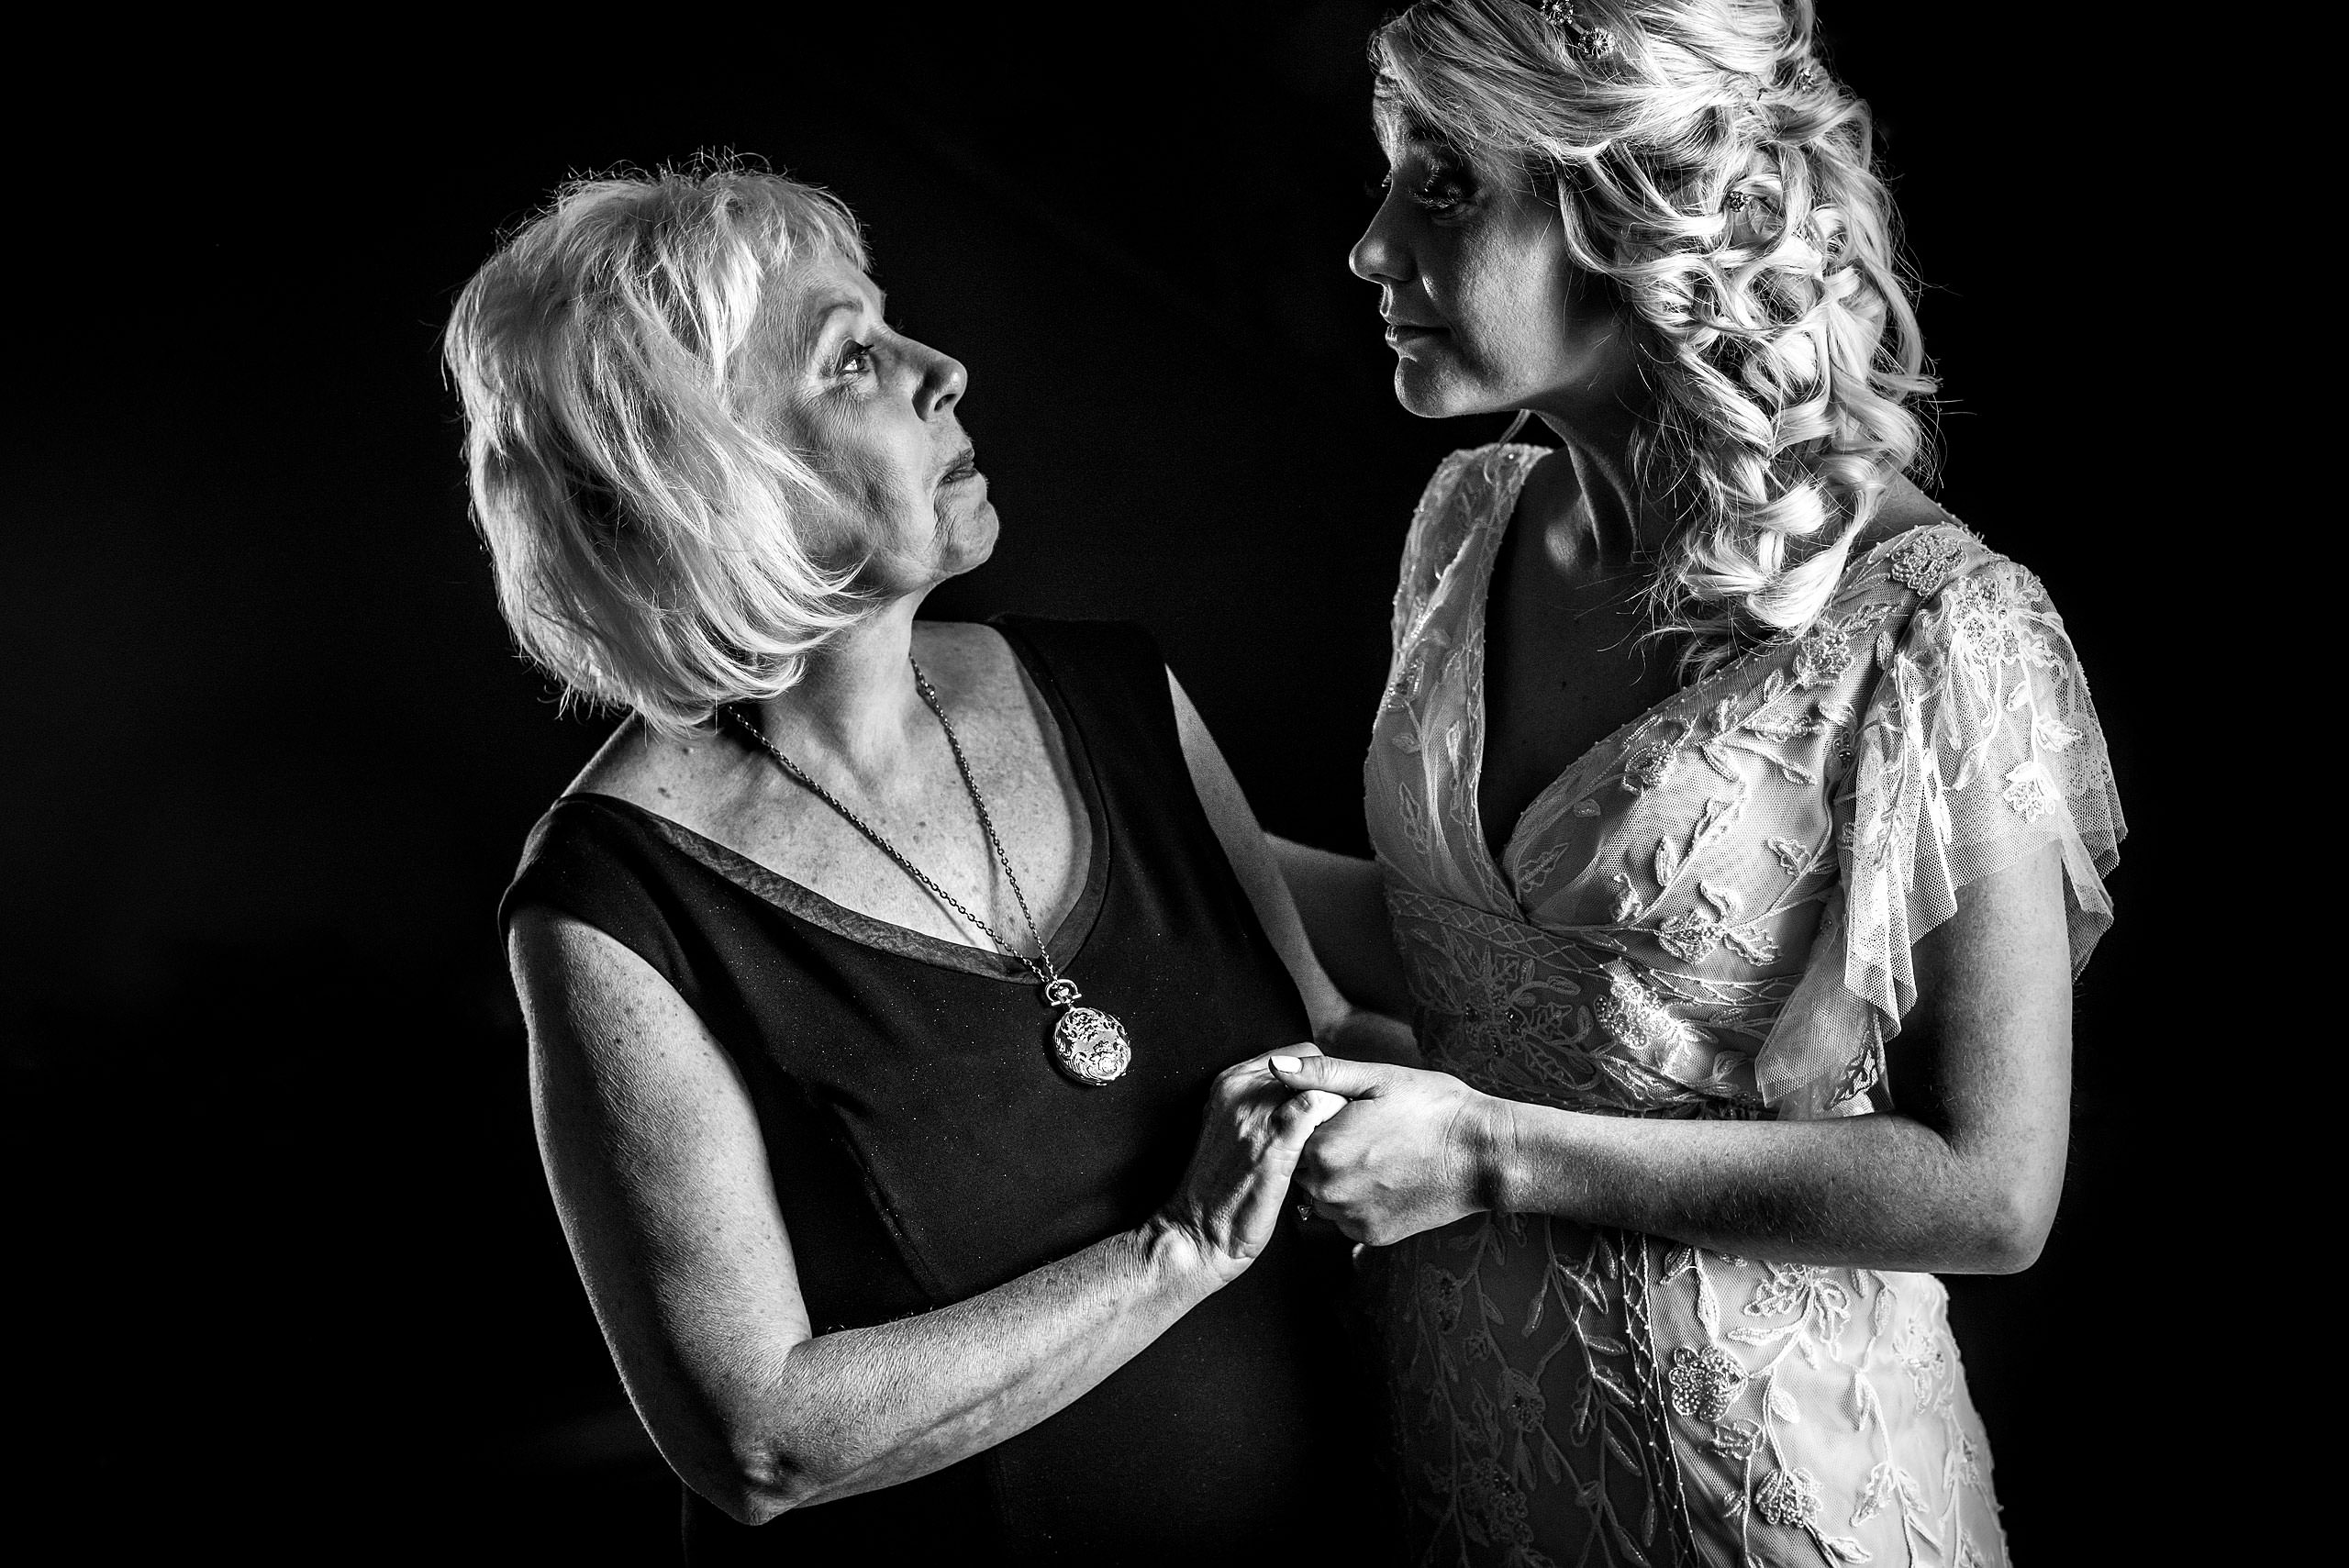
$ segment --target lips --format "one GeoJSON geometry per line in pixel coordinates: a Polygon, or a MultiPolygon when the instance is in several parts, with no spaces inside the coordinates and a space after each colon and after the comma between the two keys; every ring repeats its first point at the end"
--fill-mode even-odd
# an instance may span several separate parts
{"type": "Polygon", "coordinates": [[[979,472],[976,464],[974,445],[967,445],[942,473],[939,482],[942,485],[963,482],[978,477],[979,472]]]}

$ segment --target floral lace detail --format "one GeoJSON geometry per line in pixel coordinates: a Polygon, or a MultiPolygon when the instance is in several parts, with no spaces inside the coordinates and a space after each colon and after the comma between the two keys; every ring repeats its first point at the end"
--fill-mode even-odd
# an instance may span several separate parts
{"type": "Polygon", "coordinates": [[[2032,763],[2024,763],[2005,774],[2008,784],[2001,796],[2010,807],[2027,822],[2035,822],[2061,806],[2061,799],[2042,770],[2032,763]]]}
{"type": "Polygon", "coordinates": [[[1800,639],[1793,672],[1793,683],[1798,689],[1831,684],[1843,675],[1855,653],[1852,625],[1841,622],[1821,622],[1800,639]]]}
{"type": "Polygon", "coordinates": [[[1668,1074],[1698,1042],[1696,1033],[1687,1023],[1673,1016],[1668,1007],[1619,959],[1605,966],[1609,983],[1608,995],[1598,1001],[1595,1007],[1601,1025],[1630,1055],[1668,1074]]]}
{"type": "Polygon", "coordinates": [[[1699,1351],[1685,1345],[1675,1350],[1671,1374],[1672,1407],[1687,1418],[1717,1423],[1742,1392],[1748,1381],[1744,1370],[1734,1356],[1714,1346],[1699,1351]]]}
{"type": "Polygon", "coordinates": [[[1622,773],[1622,787],[1633,793],[1658,788],[1669,778],[1674,765],[1678,761],[1678,751],[1675,747],[1661,743],[1652,743],[1627,759],[1622,773]]]}
{"type": "MultiPolygon", "coordinates": [[[[1448,461],[1415,517],[1397,602],[1395,663],[1364,769],[1370,827],[1428,1060],[1489,1094],[1586,1112],[1645,1117],[1816,1117],[1864,1109],[1898,1029],[1908,947],[1949,912],[1935,902],[2043,844],[2061,844],[2075,898],[2075,960],[2083,959],[2108,909],[2099,883],[2121,828],[2096,717],[2060,620],[2035,578],[1954,527],[1921,529],[1854,562],[1821,618],[1799,636],[1755,647],[1600,741],[1532,801],[1497,858],[1487,848],[1475,799],[1484,748],[1483,597],[1502,528],[1538,450],[1495,447],[1448,461]]],[[[1987,1454],[1935,1282],[1925,1276],[1731,1258],[1534,1217],[1478,1217],[1365,1257],[1391,1284],[1386,1321],[1419,1561],[1429,1564],[2004,1562],[1987,1454]]]]}
{"type": "Polygon", "coordinates": [[[1762,1526],[1799,1534],[1828,1562],[1866,1562],[1889,1553],[1898,1561],[1954,1564],[1969,1551],[1985,1562],[2004,1561],[1993,1493],[1945,1318],[1945,1293],[1931,1276],[1742,1261],[1684,1247],[1663,1262],[1650,1302],[1657,1335],[1685,1340],[1673,1351],[1671,1410],[1687,1424],[1680,1461],[1684,1485],[1721,1497],[1720,1512],[1698,1516],[1698,1537],[1708,1557],[1739,1564],[1783,1560],[1755,1531],[1762,1526]],[[1831,1466],[1811,1456],[1850,1451],[1815,1446],[1806,1435],[1824,1422],[1829,1432],[1857,1432],[1865,1440],[1862,1462],[1831,1466]],[[1889,1404],[1879,1385],[1905,1374],[1911,1397],[1889,1404]],[[1742,1284],[1748,1294],[1733,1318],[1723,1317],[1722,1294],[1742,1284]]]}
{"type": "Polygon", "coordinates": [[[1647,1241],[1535,1216],[1479,1217],[1366,1256],[1372,1278],[1396,1282],[1384,1318],[1397,1382],[1398,1430],[1415,1515],[1414,1560],[1483,1567],[1550,1558],[1612,1564],[1689,1563],[1744,1568],[1790,1562],[2005,1562],[1987,1454],[1947,1327],[1945,1292],[1928,1275],[1755,1262],[1684,1247],[1658,1259],[1647,1241]]]}
{"type": "Polygon", "coordinates": [[[1906,537],[1895,550],[1888,565],[1890,578],[1920,595],[1932,594],[1938,589],[1963,554],[1963,548],[1956,539],[1937,529],[1919,529],[1906,537]]]}
{"type": "Polygon", "coordinates": [[[1519,1565],[1562,1561],[1638,1568],[1691,1561],[1685,1516],[1675,1505],[1671,1452],[1657,1428],[1634,1290],[1648,1268],[1642,1243],[1530,1216],[1452,1227],[1365,1256],[1365,1269],[1387,1301],[1382,1317],[1400,1374],[1396,1410],[1414,1516],[1415,1556],[1423,1562],[1519,1565]]]}
{"type": "Polygon", "coordinates": [[[1808,1530],[1817,1524],[1820,1507],[1820,1489],[1817,1478],[1807,1469],[1799,1467],[1770,1473],[1753,1490],[1753,1506],[1770,1523],[1808,1530]]]}
{"type": "Polygon", "coordinates": [[[1877,672],[1857,723],[1854,763],[1835,801],[1842,912],[1835,941],[1822,955],[1842,971],[1800,989],[1756,1070],[1757,1088],[1771,1104],[1805,1115],[1831,1109],[1880,1074],[1882,1056],[1916,997],[1911,956],[1916,942],[1955,913],[1961,890],[2051,847],[2060,858],[2068,887],[2067,932],[2076,973],[2112,917],[2103,884],[2125,829],[2100,729],[2063,623],[2036,577],[2021,567],[1981,550],[1954,529],[1912,534],[1895,554],[1928,589],[1898,638],[1880,631],[1872,661],[1877,672]]]}
{"type": "Polygon", "coordinates": [[[1754,1114],[1761,1106],[1750,1084],[1754,1028],[1781,1006],[1793,983],[1783,975],[1694,977],[1632,963],[1609,931],[1555,933],[1390,888],[1388,911],[1413,984],[1422,1048],[1431,1062],[1495,1095],[1578,1109],[1658,1116],[1731,1117],[1754,1114]]]}

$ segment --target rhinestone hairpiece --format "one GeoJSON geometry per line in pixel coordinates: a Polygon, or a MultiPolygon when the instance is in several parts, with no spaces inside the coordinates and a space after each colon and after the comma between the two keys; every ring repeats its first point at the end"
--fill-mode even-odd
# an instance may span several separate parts
{"type": "Polygon", "coordinates": [[[1539,13],[1545,22],[1564,34],[1571,50],[1586,62],[1594,62],[1610,54],[1615,47],[1615,37],[1608,28],[1585,24],[1578,18],[1575,0],[1540,0],[1539,13]]]}

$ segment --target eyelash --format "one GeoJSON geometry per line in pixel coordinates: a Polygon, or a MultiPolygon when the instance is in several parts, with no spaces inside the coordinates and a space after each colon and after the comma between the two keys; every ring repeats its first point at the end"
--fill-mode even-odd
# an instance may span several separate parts
{"type": "Polygon", "coordinates": [[[1473,185],[1456,171],[1439,169],[1429,175],[1412,193],[1413,199],[1425,210],[1435,216],[1447,216],[1470,200],[1473,195],[1473,185]]]}
{"type": "Polygon", "coordinates": [[[859,376],[871,370],[874,344],[852,341],[845,346],[834,373],[843,378],[859,376]]]}
{"type": "MultiPolygon", "coordinates": [[[[1474,185],[1458,171],[1438,168],[1412,190],[1411,199],[1423,209],[1437,217],[1449,217],[1473,198],[1474,185]]],[[[1375,200],[1392,189],[1393,178],[1389,173],[1366,186],[1366,193],[1375,200]]]]}

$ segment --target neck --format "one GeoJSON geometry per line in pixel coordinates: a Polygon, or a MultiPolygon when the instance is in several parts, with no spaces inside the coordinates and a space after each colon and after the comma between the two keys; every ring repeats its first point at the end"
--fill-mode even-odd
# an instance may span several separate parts
{"type": "Polygon", "coordinates": [[[779,696],[760,705],[758,717],[765,734],[796,761],[809,753],[829,756],[860,779],[884,779],[904,760],[910,746],[936,725],[916,685],[910,662],[913,625],[927,590],[894,599],[853,628],[838,634],[809,657],[801,680],[779,696]]]}
{"type": "MultiPolygon", "coordinates": [[[[1651,504],[1642,495],[1632,473],[1631,450],[1641,422],[1637,412],[1611,389],[1588,397],[1553,396],[1532,409],[1569,452],[1585,506],[1564,505],[1544,507],[1541,524],[1547,530],[1584,530],[1583,514],[1586,512],[1590,532],[1587,543],[1557,539],[1548,553],[1562,560],[1595,547],[1598,564],[1610,572],[1653,560],[1670,534],[1670,520],[1662,506],[1651,504]]],[[[1569,504],[1573,496],[1561,490],[1561,500],[1569,504]]]]}
{"type": "MultiPolygon", "coordinates": [[[[1638,368],[1632,324],[1620,309],[1593,326],[1590,340],[1579,345],[1580,373],[1567,384],[1552,387],[1528,406],[1570,452],[1595,536],[1572,553],[1596,549],[1596,563],[1609,573],[1654,558],[1670,535],[1670,520],[1662,506],[1648,504],[1634,481],[1631,453],[1650,398],[1638,368]]],[[[1584,508],[1549,507],[1551,528],[1579,526],[1566,515],[1584,508]]],[[[1553,556],[1567,539],[1552,540],[1553,556]]]]}

